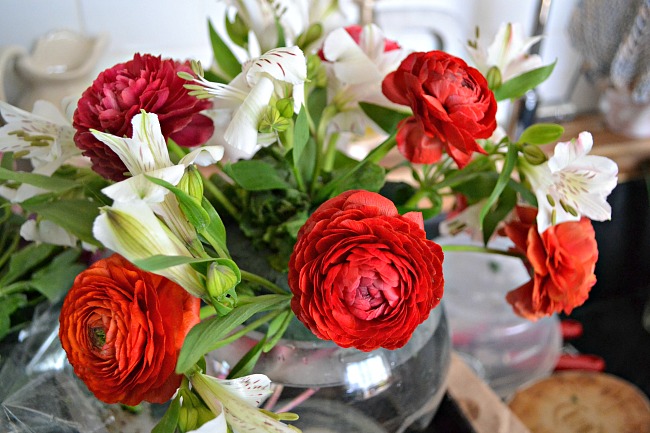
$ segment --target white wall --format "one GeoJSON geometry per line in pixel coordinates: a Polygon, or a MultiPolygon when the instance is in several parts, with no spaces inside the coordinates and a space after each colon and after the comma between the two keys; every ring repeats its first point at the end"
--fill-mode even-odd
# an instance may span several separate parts
{"type": "MultiPolygon", "coordinates": [[[[207,31],[207,16],[217,16],[222,6],[218,0],[113,0],[109,3],[92,0],[0,0],[0,45],[20,45],[29,49],[35,39],[50,30],[65,28],[82,32],[95,33],[106,32],[110,38],[109,48],[97,67],[99,71],[118,62],[127,60],[137,51],[179,58],[193,58],[208,62],[212,58],[207,31]]],[[[478,24],[483,34],[493,34],[502,21],[521,21],[529,33],[533,30],[537,0],[379,0],[377,18],[388,34],[399,39],[403,45],[413,45],[423,49],[436,48],[437,39],[426,33],[432,28],[441,29],[447,43],[446,49],[464,57],[462,46],[468,38],[473,38],[474,28],[478,24]],[[405,7],[411,8],[412,13],[404,12],[405,7]]],[[[542,46],[542,55],[546,62],[559,60],[552,78],[539,88],[544,102],[561,102],[571,96],[582,109],[595,105],[595,91],[582,83],[581,93],[572,95],[573,79],[579,66],[579,55],[571,48],[566,31],[571,11],[578,0],[555,0],[552,5],[546,36],[542,46]]]]}

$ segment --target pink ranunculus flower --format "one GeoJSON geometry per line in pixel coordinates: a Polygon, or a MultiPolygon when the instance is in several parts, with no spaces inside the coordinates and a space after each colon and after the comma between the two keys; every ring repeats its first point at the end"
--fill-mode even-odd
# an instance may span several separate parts
{"type": "Polygon", "coordinates": [[[73,117],[73,126],[77,129],[74,137],[75,143],[92,162],[94,170],[106,178],[118,181],[125,178],[126,167],[117,155],[109,148],[92,135],[91,129],[121,137],[130,137],[132,133],[131,119],[143,109],[149,113],[155,113],[159,119],[163,135],[166,139],[170,138],[183,147],[191,147],[203,144],[212,136],[214,129],[212,120],[200,112],[211,107],[211,102],[189,95],[189,91],[184,88],[186,80],[177,76],[178,72],[193,73],[188,64],[146,54],[136,54],[132,60],[118,64],[100,73],[91,86],[83,93],[73,117]]]}

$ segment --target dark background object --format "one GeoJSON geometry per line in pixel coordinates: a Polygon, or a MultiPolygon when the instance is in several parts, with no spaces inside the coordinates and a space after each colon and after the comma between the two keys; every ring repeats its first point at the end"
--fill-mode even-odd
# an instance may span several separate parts
{"type": "Polygon", "coordinates": [[[632,382],[650,397],[650,334],[643,326],[643,312],[650,300],[650,209],[648,185],[644,179],[636,179],[618,185],[608,199],[612,207],[612,221],[594,223],[599,252],[599,258],[596,267],[597,282],[584,305],[575,309],[570,316],[583,324],[584,331],[581,337],[571,342],[580,352],[595,354],[603,357],[606,363],[605,371],[632,382]]]}

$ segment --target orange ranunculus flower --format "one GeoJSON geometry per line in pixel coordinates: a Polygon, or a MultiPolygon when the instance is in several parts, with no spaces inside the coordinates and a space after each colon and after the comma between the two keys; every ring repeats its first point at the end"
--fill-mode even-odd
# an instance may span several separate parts
{"type": "Polygon", "coordinates": [[[199,320],[200,299],[190,295],[180,286],[164,277],[140,270],[121,256],[116,254],[99,261],[78,275],[64,302],[60,316],[59,337],[76,374],[81,378],[97,398],[107,403],[122,403],[128,405],[136,405],[143,401],[162,403],[170,399],[181,382],[182,376],[175,374],[175,367],[180,349],[187,333],[199,320]]]}
{"type": "Polygon", "coordinates": [[[517,207],[518,220],[507,223],[505,232],[519,250],[526,255],[533,277],[530,281],[507,294],[506,298],[517,314],[531,320],[563,311],[568,315],[576,307],[583,304],[596,281],[594,271],[598,253],[594,230],[590,220],[585,217],[578,221],[565,222],[550,227],[541,234],[538,233],[536,222],[536,209],[531,208],[517,207]]]}

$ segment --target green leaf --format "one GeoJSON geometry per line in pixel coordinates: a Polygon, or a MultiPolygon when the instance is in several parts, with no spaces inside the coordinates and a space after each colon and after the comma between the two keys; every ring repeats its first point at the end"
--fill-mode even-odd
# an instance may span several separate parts
{"type": "Polygon", "coordinates": [[[265,344],[263,345],[262,350],[265,353],[269,352],[277,343],[281,339],[285,332],[289,324],[294,316],[291,309],[287,309],[279,315],[273,319],[269,325],[266,335],[267,340],[265,344]]]}
{"type": "MultiPolygon", "coordinates": [[[[306,145],[303,150],[302,156],[296,163],[296,165],[302,178],[307,182],[311,182],[314,175],[317,148],[315,140],[310,136],[306,145]]],[[[295,149],[292,149],[292,152],[295,152],[295,149]]]]}
{"type": "Polygon", "coordinates": [[[75,188],[79,188],[80,184],[73,180],[56,177],[47,176],[38,174],[23,172],[19,172],[10,170],[0,167],[0,180],[8,180],[31,185],[49,191],[61,193],[75,188]]]}
{"type": "Polygon", "coordinates": [[[282,295],[262,295],[251,298],[250,303],[245,303],[242,298],[239,305],[226,316],[216,316],[203,321],[193,327],[185,338],[177,363],[176,372],[182,374],[190,370],[200,357],[217,347],[218,342],[236,328],[257,313],[287,306],[290,301],[290,296],[282,295]]]}
{"type": "Polygon", "coordinates": [[[330,197],[335,196],[345,191],[352,189],[362,189],[375,192],[378,192],[384,184],[385,180],[385,169],[377,164],[366,162],[360,169],[353,172],[350,176],[340,177],[341,181],[335,183],[334,187],[330,193],[330,197]]]}
{"type": "Polygon", "coordinates": [[[232,21],[229,19],[228,14],[224,14],[225,28],[229,37],[233,43],[241,47],[246,47],[248,43],[248,30],[244,22],[238,13],[236,13],[232,21]]]}
{"type": "Polygon", "coordinates": [[[172,401],[170,405],[165,413],[158,423],[152,429],[151,433],[174,433],[176,430],[180,415],[180,400],[181,396],[178,392],[176,396],[172,401]]]}
{"type": "Polygon", "coordinates": [[[198,231],[204,230],[210,223],[210,218],[207,211],[203,208],[198,200],[184,191],[161,179],[144,175],[148,180],[171,191],[176,197],[179,203],[180,208],[190,223],[198,231]]]}
{"type": "Polygon", "coordinates": [[[80,255],[80,251],[76,249],[67,249],[56,256],[46,267],[35,272],[30,282],[31,286],[45,296],[53,303],[59,300],[70,289],[77,275],[85,269],[85,265],[77,262],[80,255]]]}
{"type": "Polygon", "coordinates": [[[223,72],[229,76],[225,77],[231,80],[242,71],[242,67],[240,63],[228,46],[217,33],[210,21],[208,21],[210,39],[213,51],[215,61],[223,72]]]}
{"type": "Polygon", "coordinates": [[[0,167],[1,167],[7,170],[13,171],[14,162],[13,153],[14,152],[4,152],[1,157],[0,163],[0,167]]]}
{"type": "Polygon", "coordinates": [[[133,261],[134,265],[141,269],[149,272],[153,272],[175,266],[186,264],[210,262],[215,261],[215,258],[197,258],[186,256],[176,256],[154,255],[143,259],[137,259],[133,261]]]}
{"type": "Polygon", "coordinates": [[[481,210],[479,217],[479,219],[481,230],[485,230],[483,225],[485,217],[510,181],[510,177],[516,163],[518,153],[516,144],[510,143],[508,147],[508,151],[506,155],[505,162],[494,189],[481,210]]]}
{"type": "Polygon", "coordinates": [[[298,166],[302,156],[304,149],[307,144],[310,134],[306,110],[303,104],[300,109],[295,122],[293,138],[293,161],[295,166],[298,166]]]}
{"type": "Polygon", "coordinates": [[[507,99],[516,99],[521,97],[528,91],[534,88],[543,82],[549,77],[553,70],[557,61],[556,61],[551,64],[532,70],[511,79],[502,84],[500,87],[494,90],[494,96],[497,101],[501,101],[507,99]]]}
{"type": "Polygon", "coordinates": [[[260,191],[276,189],[286,190],[291,186],[280,177],[272,165],[260,160],[243,160],[233,164],[226,165],[224,171],[238,184],[244,189],[250,191],[260,191]]]}
{"type": "Polygon", "coordinates": [[[381,129],[390,134],[394,133],[396,131],[398,123],[412,114],[396,111],[392,109],[369,103],[360,102],[359,105],[367,116],[381,128],[381,129]]]}
{"type": "Polygon", "coordinates": [[[56,248],[54,245],[46,244],[38,244],[32,243],[13,254],[10,259],[9,264],[9,268],[7,272],[0,280],[0,285],[7,285],[17,280],[28,272],[37,267],[51,255],[56,248]]]}
{"type": "Polygon", "coordinates": [[[564,132],[564,128],[558,124],[542,123],[538,123],[530,126],[523,131],[518,141],[520,143],[526,143],[536,145],[541,145],[554,142],[560,139],[564,132]]]}
{"type": "Polygon", "coordinates": [[[319,125],[322,114],[324,109],[327,104],[327,92],[326,88],[314,88],[309,95],[306,102],[308,110],[314,125],[319,125]]]}
{"type": "Polygon", "coordinates": [[[60,199],[44,196],[36,196],[20,204],[24,210],[35,213],[46,219],[51,221],[60,226],[81,240],[93,245],[102,246],[93,236],[92,229],[94,221],[99,214],[98,204],[96,202],[84,199],[60,199]]]}
{"type": "Polygon", "coordinates": [[[246,353],[235,365],[228,374],[227,379],[234,379],[251,374],[255,365],[260,357],[263,348],[266,343],[266,335],[261,340],[246,353]]]}
{"type": "Polygon", "coordinates": [[[501,221],[510,213],[516,204],[517,200],[517,196],[515,191],[509,187],[506,187],[499,198],[495,206],[486,215],[483,222],[483,227],[482,231],[484,244],[487,245],[488,242],[501,221]]]}
{"type": "Polygon", "coordinates": [[[226,230],[222,220],[218,213],[211,203],[203,196],[202,203],[202,207],[207,213],[210,219],[210,224],[202,231],[200,233],[214,249],[221,253],[228,255],[227,239],[226,230]]]}
{"type": "Polygon", "coordinates": [[[498,180],[498,173],[494,172],[477,172],[475,173],[467,173],[469,175],[457,178],[458,182],[451,186],[454,191],[462,194],[467,198],[470,203],[474,203],[491,195],[495,187],[498,180]]]}
{"type": "Polygon", "coordinates": [[[0,341],[8,334],[11,328],[11,315],[20,308],[24,307],[27,303],[27,297],[22,293],[14,293],[10,295],[0,297],[0,341]]]}

